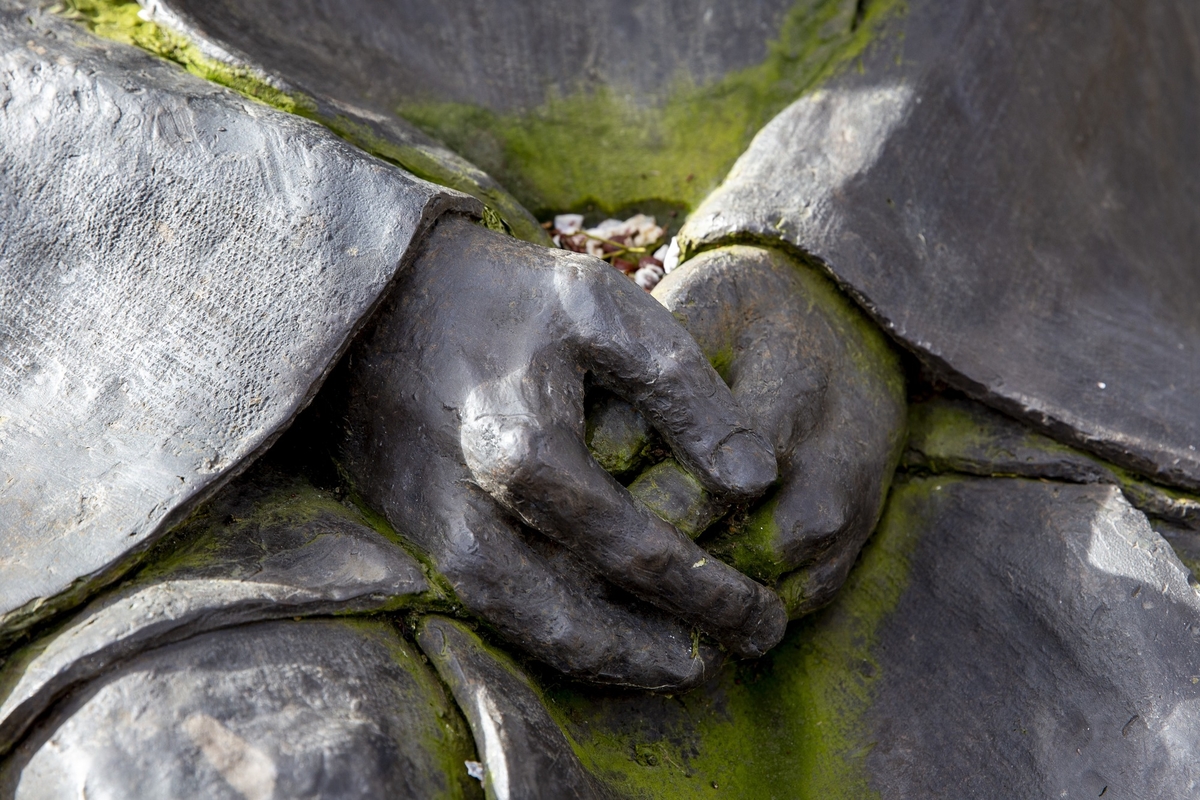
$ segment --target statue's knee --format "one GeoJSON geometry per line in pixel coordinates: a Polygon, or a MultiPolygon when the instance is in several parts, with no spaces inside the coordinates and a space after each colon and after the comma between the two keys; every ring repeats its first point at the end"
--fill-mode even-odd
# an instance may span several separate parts
{"type": "Polygon", "coordinates": [[[67,701],[16,754],[9,779],[18,798],[80,797],[165,798],[177,797],[244,798],[299,797],[348,798],[390,796],[425,797],[450,792],[465,776],[447,774],[445,766],[472,758],[469,732],[439,683],[415,652],[386,624],[319,621],[262,623],[214,632],[142,654],[67,701]]]}

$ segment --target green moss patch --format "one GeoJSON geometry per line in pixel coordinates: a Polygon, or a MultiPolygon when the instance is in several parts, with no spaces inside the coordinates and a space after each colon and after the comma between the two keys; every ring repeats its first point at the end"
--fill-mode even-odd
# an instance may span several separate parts
{"type": "Polygon", "coordinates": [[[1098,472],[1107,469],[1101,462],[1032,430],[1024,430],[1018,438],[1013,436],[1014,423],[980,406],[959,402],[947,402],[940,398],[913,405],[910,411],[910,433],[909,446],[913,452],[921,455],[923,466],[933,472],[969,471],[965,464],[1010,460],[1026,452],[1046,459],[1077,459],[1094,464],[1098,472]]]}
{"type": "Polygon", "coordinates": [[[760,660],[727,665],[712,683],[685,695],[675,697],[562,685],[545,690],[548,705],[572,738],[584,765],[620,793],[639,798],[740,797],[755,800],[821,798],[825,800],[874,798],[865,766],[873,738],[866,719],[882,669],[873,652],[881,625],[896,607],[908,581],[910,557],[918,538],[914,509],[930,487],[918,482],[896,486],[880,525],[842,591],[831,606],[792,625],[783,643],[760,660]]]}
{"type": "Polygon", "coordinates": [[[175,62],[193,74],[290,113],[314,112],[315,106],[311,99],[286,93],[272,86],[253,70],[233,67],[204,55],[199,48],[184,36],[142,18],[140,4],[126,0],[64,0],[59,9],[63,15],[83,22],[93,33],[108,39],[136,46],[162,58],[175,62]]]}
{"type": "Polygon", "coordinates": [[[652,199],[692,208],[717,185],[760,128],[788,104],[858,58],[886,18],[901,6],[900,0],[799,0],[787,15],[778,38],[770,43],[763,63],[729,74],[717,81],[699,86],[685,77],[678,78],[663,102],[648,107],[609,88],[548,96],[542,106],[523,113],[501,114],[466,103],[408,102],[396,111],[485,170],[539,216],[562,211],[597,211],[616,214],[652,199]]]}
{"type": "Polygon", "coordinates": [[[299,92],[285,92],[271,85],[263,74],[247,67],[238,67],[206,56],[188,37],[140,17],[141,6],[133,0],[63,0],[56,10],[64,16],[81,22],[93,33],[104,38],[134,46],[177,64],[196,76],[236,91],[245,96],[284,111],[316,121],[356,146],[425,180],[470,194],[485,204],[484,224],[533,242],[548,245],[549,238],[529,213],[506,192],[488,181],[469,164],[431,149],[395,141],[379,134],[366,125],[343,116],[329,116],[321,113],[315,100],[299,92]]]}
{"type": "Polygon", "coordinates": [[[1079,483],[1101,482],[1119,485],[1130,503],[1151,517],[1163,519],[1193,529],[1200,528],[1200,498],[1185,492],[1155,484],[1136,474],[1083,451],[1072,448],[977,403],[939,398],[913,405],[911,412],[911,434],[905,460],[906,466],[935,473],[955,472],[991,476],[1021,475],[1079,483]]]}

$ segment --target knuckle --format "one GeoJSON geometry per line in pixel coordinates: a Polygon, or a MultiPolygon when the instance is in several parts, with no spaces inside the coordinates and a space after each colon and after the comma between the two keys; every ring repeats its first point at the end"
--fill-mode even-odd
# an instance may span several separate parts
{"type": "Polygon", "coordinates": [[[467,465],[482,487],[492,493],[506,493],[511,489],[537,484],[543,480],[546,468],[545,455],[549,449],[551,433],[533,421],[492,418],[463,426],[462,445],[467,465]]]}
{"type": "Polygon", "coordinates": [[[651,576],[661,576],[672,567],[673,563],[672,553],[666,544],[653,541],[643,540],[634,547],[629,548],[625,557],[627,569],[636,574],[651,576]]]}
{"type": "Polygon", "coordinates": [[[671,348],[677,352],[671,352],[669,358],[660,358],[657,367],[659,382],[664,382],[672,386],[687,383],[695,378],[694,370],[694,359],[690,358],[694,353],[687,352],[690,348],[683,346],[671,348]],[[685,364],[685,361],[693,362],[685,364]]]}

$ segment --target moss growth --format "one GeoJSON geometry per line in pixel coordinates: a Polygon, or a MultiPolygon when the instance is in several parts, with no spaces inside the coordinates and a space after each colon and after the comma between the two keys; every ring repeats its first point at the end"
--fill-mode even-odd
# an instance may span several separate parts
{"type": "Polygon", "coordinates": [[[377,157],[401,167],[419,178],[472,195],[484,204],[483,222],[487,227],[538,244],[547,245],[552,244],[548,234],[514,198],[498,186],[492,184],[470,164],[421,147],[398,143],[381,136],[368,126],[344,116],[328,117],[314,111],[302,110],[300,114],[322,124],[347,141],[377,157]]]}
{"type": "Polygon", "coordinates": [[[141,7],[135,0],[64,0],[58,9],[63,15],[83,23],[98,36],[138,47],[181,66],[190,73],[268,105],[318,122],[349,142],[377,157],[401,167],[419,178],[472,195],[485,204],[485,221],[499,219],[499,224],[492,226],[532,242],[549,245],[549,237],[528,212],[507,193],[495,185],[486,185],[486,176],[474,175],[471,164],[445,157],[433,150],[389,140],[366,125],[345,117],[322,114],[315,100],[299,92],[285,92],[271,85],[263,75],[251,68],[234,66],[207,56],[185,36],[140,17],[141,7]]]}
{"type": "Polygon", "coordinates": [[[463,762],[478,760],[473,738],[466,720],[444,684],[430,667],[426,666],[424,657],[386,621],[347,619],[342,622],[375,641],[388,651],[394,662],[412,678],[417,688],[416,694],[404,698],[406,717],[419,719],[427,730],[421,741],[423,748],[437,763],[436,773],[446,777],[447,789],[433,796],[439,800],[482,799],[484,795],[481,785],[466,773],[463,762]],[[414,711],[413,703],[427,704],[428,708],[414,711]]]}
{"type": "Polygon", "coordinates": [[[1068,481],[1113,483],[1119,486],[1131,504],[1148,515],[1191,527],[1200,526],[1200,499],[1185,492],[1157,485],[1128,470],[1054,440],[979,404],[937,398],[913,406],[908,464],[935,473],[958,472],[999,477],[1017,474],[1068,481]],[[1060,468],[1061,464],[1071,464],[1070,470],[1060,468]]]}
{"type": "Polygon", "coordinates": [[[691,538],[696,538],[725,513],[727,506],[714,499],[703,487],[700,482],[673,459],[666,459],[642,472],[628,487],[631,494],[657,515],[691,538]]]}
{"type": "Polygon", "coordinates": [[[719,350],[711,355],[709,359],[710,363],[713,368],[726,384],[731,383],[732,371],[735,359],[735,353],[732,344],[719,350]]]}
{"type": "Polygon", "coordinates": [[[256,529],[274,527],[299,527],[328,513],[362,525],[365,520],[334,498],[330,492],[319,490],[302,477],[281,475],[260,464],[195,510],[152,550],[146,566],[138,575],[138,579],[158,580],[181,570],[201,569],[211,564],[229,542],[240,540],[256,529]]]}
{"type": "Polygon", "coordinates": [[[859,57],[884,20],[902,5],[898,0],[800,0],[789,12],[764,61],[703,86],[681,76],[661,102],[646,107],[610,88],[550,95],[540,107],[523,113],[500,114],[468,104],[436,102],[405,102],[397,112],[484,169],[538,215],[567,210],[587,211],[590,205],[610,214],[650,199],[673,201],[691,209],[718,184],[760,128],[792,101],[859,57]]]}
{"type": "Polygon", "coordinates": [[[641,798],[741,797],[765,800],[772,798],[866,798],[877,796],[870,786],[865,763],[873,742],[867,716],[882,669],[873,652],[880,626],[898,603],[908,581],[910,557],[918,540],[917,513],[933,486],[920,481],[896,485],[880,525],[842,591],[831,606],[793,625],[783,643],[760,660],[727,665],[713,682],[684,696],[670,697],[561,685],[545,690],[552,713],[571,734],[584,765],[620,793],[641,798]]]}
{"type": "Polygon", "coordinates": [[[1196,581],[1195,575],[1200,574],[1200,559],[1181,554],[1176,551],[1176,554],[1180,561],[1192,574],[1190,581],[1194,587],[1200,584],[1193,582],[1196,581]]]}
{"type": "Polygon", "coordinates": [[[651,427],[638,411],[626,401],[606,391],[590,390],[586,399],[584,440],[591,454],[606,471],[619,479],[630,475],[647,461],[652,455],[654,437],[651,427]]]}
{"type": "Polygon", "coordinates": [[[324,516],[335,516],[371,528],[401,548],[419,562],[431,588],[420,595],[401,596],[376,611],[453,612],[461,607],[450,585],[422,553],[397,534],[381,516],[368,508],[355,495],[340,501],[333,493],[317,488],[303,477],[278,474],[269,466],[257,465],[246,475],[193,512],[184,522],[172,529],[145,559],[146,566],[139,572],[131,585],[155,582],[172,578],[182,572],[215,572],[233,578],[227,563],[237,564],[244,561],[235,554],[239,544],[253,539],[257,530],[275,527],[298,529],[324,516]]]}
{"type": "Polygon", "coordinates": [[[760,128],[789,103],[859,57],[886,18],[902,6],[901,0],[799,0],[790,12],[763,62],[702,86],[680,76],[661,102],[646,107],[608,88],[549,96],[541,107],[520,114],[500,114],[465,104],[411,102],[399,107],[398,113],[482,168],[513,194],[472,173],[471,165],[421,147],[391,141],[364,124],[344,117],[322,114],[312,97],[279,90],[254,69],[233,66],[209,57],[185,37],[139,17],[140,6],[132,0],[62,0],[63,13],[84,22],[95,34],[138,47],[179,64],[191,73],[283,110],[311,118],[368,152],[400,166],[418,177],[474,195],[501,218],[515,236],[546,245],[548,238],[524,207],[541,212],[595,208],[608,213],[627,211],[647,201],[659,201],[690,210],[717,185],[760,128]]]}
{"type": "Polygon", "coordinates": [[[732,517],[710,542],[703,542],[705,549],[743,573],[771,587],[786,570],[778,551],[778,545],[783,535],[774,518],[778,499],[772,497],[743,518],[732,517]]]}
{"type": "MultiPolygon", "coordinates": [[[[4,659],[0,660],[0,703],[7,699],[16,687],[33,661],[42,654],[53,641],[54,636],[43,636],[6,655],[4,659]]],[[[4,761],[3,756],[7,753],[7,749],[0,749],[0,765],[4,761]]],[[[61,630],[63,626],[61,622],[50,629],[55,632],[61,630]]]]}
{"type": "Polygon", "coordinates": [[[1158,517],[1196,529],[1200,529],[1200,497],[1178,490],[1154,484],[1123,468],[1108,464],[1108,468],[1116,477],[1117,482],[1130,503],[1152,517],[1158,517]]]}
{"type": "Polygon", "coordinates": [[[327,494],[320,492],[305,481],[296,479],[286,482],[257,502],[243,516],[237,513],[226,513],[222,493],[197,509],[182,523],[171,530],[167,537],[153,550],[144,569],[139,573],[137,582],[153,582],[169,578],[180,571],[204,569],[220,557],[228,542],[239,538],[258,528],[303,524],[317,518],[324,512],[359,522],[351,512],[327,494]]]}
{"type": "Polygon", "coordinates": [[[180,65],[193,74],[290,113],[315,112],[315,105],[311,99],[286,93],[272,86],[253,70],[234,67],[206,56],[184,36],[140,17],[141,5],[127,0],[64,0],[61,11],[65,16],[84,22],[93,33],[108,39],[135,46],[180,65]]]}
{"type": "Polygon", "coordinates": [[[962,459],[1011,459],[1022,449],[1042,454],[1048,458],[1059,457],[1079,458],[1093,461],[1099,469],[1104,469],[1100,461],[1031,430],[1026,430],[1017,440],[1013,440],[994,420],[991,412],[965,404],[935,401],[914,404],[910,416],[910,447],[922,454],[926,467],[935,473],[960,470],[962,459]]]}
{"type": "Polygon", "coordinates": [[[382,514],[369,507],[357,492],[351,491],[348,499],[355,507],[364,523],[403,549],[419,563],[434,593],[439,598],[440,602],[428,605],[426,610],[457,614],[462,612],[462,604],[448,579],[441,573],[428,555],[397,532],[382,514]]]}
{"type": "MultiPolygon", "coordinates": [[[[145,558],[145,550],[127,553],[118,564],[101,573],[79,578],[72,582],[68,588],[53,597],[38,597],[0,616],[0,656],[32,636],[41,635],[40,627],[51,624],[139,566],[145,558]]],[[[0,659],[0,664],[4,663],[5,656],[0,659]]]]}

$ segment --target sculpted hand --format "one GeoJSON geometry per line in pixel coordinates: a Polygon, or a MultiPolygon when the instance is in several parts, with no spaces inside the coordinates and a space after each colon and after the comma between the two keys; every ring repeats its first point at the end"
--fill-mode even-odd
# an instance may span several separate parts
{"type": "MultiPolygon", "coordinates": [[[[683,323],[730,386],[735,399],[774,447],[781,474],[781,484],[761,504],[711,527],[700,541],[706,549],[764,583],[776,587],[794,619],[827,603],[842,584],[876,522],[903,444],[906,413],[904,379],[897,357],[881,333],[815,268],[799,264],[780,251],[737,245],[703,253],[673,271],[653,293],[683,323]]],[[[729,508],[667,461],[649,470],[630,486],[634,494],[696,536],[729,508]]],[[[610,407],[592,437],[611,450],[637,450],[634,424],[610,407]]]]}
{"type": "Polygon", "coordinates": [[[361,495],[431,557],[467,607],[534,656],[574,676],[648,687],[690,686],[700,681],[719,653],[698,644],[692,630],[700,629],[736,655],[761,655],[781,638],[787,617],[776,594],[702,552],[693,542],[646,509],[592,459],[584,443],[585,380],[627,399],[655,426],[676,456],[713,495],[735,502],[759,496],[776,478],[775,456],[693,341],[668,312],[632,282],[596,259],[521,243],[454,216],[440,221],[351,354],[343,464],[361,495]]]}

